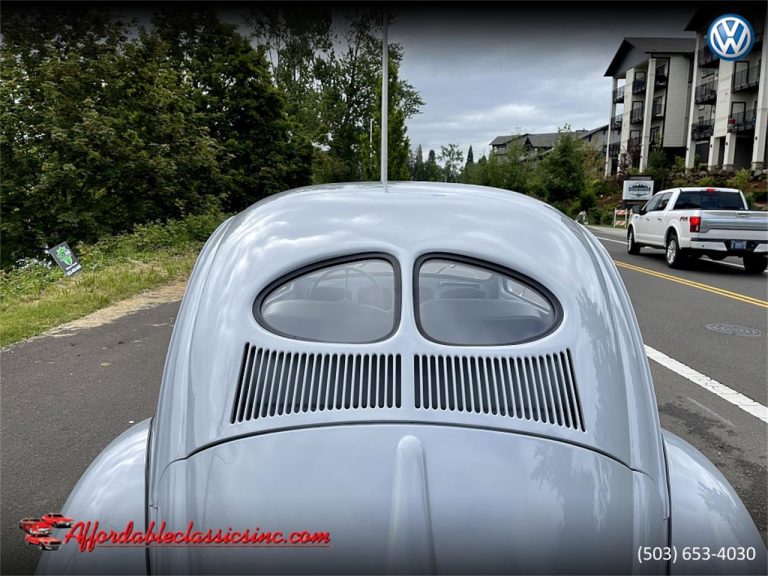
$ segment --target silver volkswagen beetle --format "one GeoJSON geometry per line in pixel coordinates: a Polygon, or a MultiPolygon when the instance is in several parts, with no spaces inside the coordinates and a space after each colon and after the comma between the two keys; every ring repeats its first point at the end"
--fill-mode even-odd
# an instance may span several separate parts
{"type": "Polygon", "coordinates": [[[222,224],[202,250],[186,291],[170,343],[156,416],[122,433],[90,466],[65,504],[63,513],[79,523],[68,530],[92,531],[91,547],[57,529],[62,548],[42,555],[39,573],[612,573],[766,573],[766,548],[741,500],[717,469],[693,447],[660,427],[651,374],[631,303],[610,256],[590,233],[544,203],[506,190],[438,183],[364,183],[309,187],[270,197],[222,224]]]}

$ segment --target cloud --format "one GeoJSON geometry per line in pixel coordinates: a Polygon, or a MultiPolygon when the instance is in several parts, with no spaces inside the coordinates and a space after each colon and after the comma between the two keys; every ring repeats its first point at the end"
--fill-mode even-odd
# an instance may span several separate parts
{"type": "Polygon", "coordinates": [[[430,7],[401,11],[390,29],[390,40],[401,43],[405,51],[401,74],[420,92],[425,103],[422,113],[408,120],[408,133],[412,146],[422,145],[424,152],[451,143],[457,144],[465,151],[472,144],[476,158],[486,152],[494,136],[516,132],[551,132],[568,123],[574,129],[590,129],[609,123],[611,80],[602,76],[624,36],[687,36],[684,28],[696,6],[668,2],[650,9],[647,4],[624,2],[621,6],[580,2],[577,7],[565,7],[561,4],[487,5],[446,4],[437,12],[430,7]]]}

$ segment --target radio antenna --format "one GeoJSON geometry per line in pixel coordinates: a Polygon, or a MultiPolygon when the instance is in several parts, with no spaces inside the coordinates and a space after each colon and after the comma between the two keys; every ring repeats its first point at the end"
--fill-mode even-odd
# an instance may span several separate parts
{"type": "Polygon", "coordinates": [[[382,45],[382,76],[381,119],[381,145],[380,162],[381,179],[385,193],[387,189],[388,163],[388,20],[386,10],[382,15],[383,38],[382,45]]]}

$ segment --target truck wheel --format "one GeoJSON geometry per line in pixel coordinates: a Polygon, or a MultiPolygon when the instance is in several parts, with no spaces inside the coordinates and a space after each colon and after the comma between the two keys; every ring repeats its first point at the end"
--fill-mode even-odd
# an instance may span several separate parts
{"type": "Polygon", "coordinates": [[[759,274],[765,271],[768,266],[768,257],[757,255],[747,255],[742,258],[746,272],[752,274],[759,274]]]}
{"type": "Polygon", "coordinates": [[[634,236],[634,232],[631,227],[628,232],[627,241],[627,252],[632,255],[636,255],[640,253],[641,246],[636,243],[634,236]]]}
{"type": "Polygon", "coordinates": [[[671,268],[683,268],[685,261],[685,257],[679,246],[678,240],[676,233],[672,232],[668,237],[666,245],[666,259],[667,265],[671,268]]]}

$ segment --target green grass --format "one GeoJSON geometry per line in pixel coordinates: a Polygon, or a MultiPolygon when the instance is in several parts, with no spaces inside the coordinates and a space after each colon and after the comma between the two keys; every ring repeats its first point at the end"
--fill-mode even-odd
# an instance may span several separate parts
{"type": "Polygon", "coordinates": [[[28,260],[21,267],[0,273],[0,347],[41,333],[49,329],[151,288],[186,279],[204,242],[225,216],[220,214],[190,216],[182,220],[138,226],[133,233],[105,238],[92,245],[78,245],[73,248],[83,267],[83,271],[71,278],[66,278],[57,266],[47,267],[46,261],[28,260]]]}

